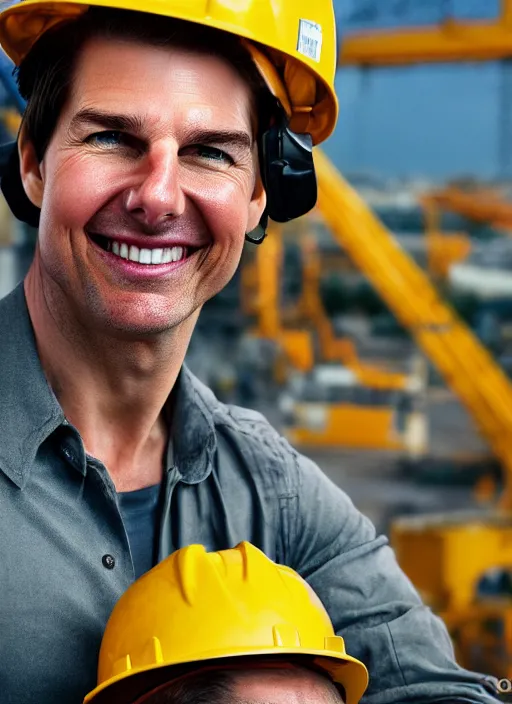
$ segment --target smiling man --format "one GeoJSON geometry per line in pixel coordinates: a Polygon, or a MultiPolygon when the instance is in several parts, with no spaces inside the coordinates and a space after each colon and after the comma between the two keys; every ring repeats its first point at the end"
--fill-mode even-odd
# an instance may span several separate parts
{"type": "Polygon", "coordinates": [[[478,677],[457,667],[445,626],[427,609],[397,565],[387,542],[311,461],[295,452],[258,413],[221,404],[182,364],[202,305],[226,285],[238,266],[245,238],[259,242],[268,216],[285,222],[310,210],[316,197],[311,146],[327,138],[336,124],[334,16],[330,0],[126,0],[86,2],[24,0],[0,14],[0,42],[18,66],[18,84],[28,104],[20,134],[2,178],[2,190],[16,216],[40,229],[36,254],[24,283],[0,303],[0,691],[5,704],[78,704],[94,682],[101,635],[114,604],[133,581],[177,549],[197,542],[217,551],[248,540],[278,562],[296,569],[316,590],[353,655],[367,664],[372,683],[367,693],[373,704],[421,701],[491,702],[478,677]]]}
{"type": "MultiPolygon", "coordinates": [[[[20,141],[22,178],[28,197],[41,210],[39,248],[26,282],[28,304],[40,326],[59,327],[62,320],[70,320],[89,348],[104,354],[104,335],[119,335],[134,351],[133,342],[158,344],[159,352],[150,354],[147,380],[162,393],[158,400],[145,390],[145,405],[153,406],[150,415],[135,397],[128,407],[132,430],[123,423],[125,437],[110,445],[106,457],[98,446],[104,442],[103,424],[85,433],[86,445],[105,461],[117,485],[126,486],[126,462],[148,464],[146,442],[168,394],[169,371],[178,372],[200,307],[229,281],[238,265],[246,231],[256,228],[265,206],[263,187],[257,176],[251,88],[236,68],[219,56],[206,56],[176,41],[168,47],[99,36],[85,42],[74,67],[74,84],[41,163],[30,138],[37,140],[30,112],[20,141]],[[217,99],[229,93],[229,101],[217,99]]],[[[102,370],[94,363],[94,374],[102,377],[102,388],[118,377],[122,388],[126,375],[121,342],[114,353],[103,357],[102,370]]],[[[64,347],[59,355],[53,347],[51,358],[68,356],[69,336],[59,335],[51,344],[64,347]]],[[[63,386],[75,398],[76,372],[75,368],[63,386]]],[[[157,450],[152,479],[160,480],[161,449],[157,450]]],[[[85,398],[77,428],[90,416],[85,398]]],[[[132,373],[127,376],[139,380],[139,354],[132,373]]],[[[116,388],[115,403],[123,394],[116,388]]]]}

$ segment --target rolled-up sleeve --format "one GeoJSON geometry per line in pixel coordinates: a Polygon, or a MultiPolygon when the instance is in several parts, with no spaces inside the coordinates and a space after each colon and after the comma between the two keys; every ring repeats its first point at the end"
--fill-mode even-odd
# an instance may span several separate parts
{"type": "Polygon", "coordinates": [[[312,461],[294,452],[297,492],[291,501],[289,495],[286,507],[286,539],[289,564],[308,581],[324,603],[338,634],[344,637],[348,653],[365,662],[370,674],[370,684],[363,701],[367,704],[395,704],[403,702],[470,702],[477,704],[496,704],[497,698],[491,681],[486,681],[483,674],[469,672],[456,664],[451,640],[444,624],[421,600],[417,592],[398,564],[385,536],[377,536],[373,524],[355,508],[348,496],[328,479],[312,461]]]}

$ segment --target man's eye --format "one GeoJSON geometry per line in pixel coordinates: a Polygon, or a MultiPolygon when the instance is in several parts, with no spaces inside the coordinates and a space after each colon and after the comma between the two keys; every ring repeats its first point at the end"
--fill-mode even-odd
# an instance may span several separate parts
{"type": "Polygon", "coordinates": [[[118,146],[126,142],[125,136],[120,131],[104,131],[92,134],[85,140],[91,144],[103,147],[107,147],[118,146]]]}
{"type": "Polygon", "coordinates": [[[233,160],[227,153],[217,148],[199,145],[197,145],[192,148],[196,153],[199,157],[207,159],[214,161],[223,162],[232,164],[233,160]]]}

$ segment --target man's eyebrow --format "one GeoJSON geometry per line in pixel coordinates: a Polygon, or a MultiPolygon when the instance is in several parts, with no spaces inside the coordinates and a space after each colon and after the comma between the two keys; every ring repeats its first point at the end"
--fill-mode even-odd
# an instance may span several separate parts
{"type": "Polygon", "coordinates": [[[74,127],[84,124],[96,124],[108,130],[135,132],[141,132],[143,125],[143,121],[139,116],[133,115],[124,115],[105,112],[93,109],[81,109],[72,119],[71,126],[74,127]]]}
{"type": "Polygon", "coordinates": [[[191,131],[187,136],[187,142],[195,144],[210,145],[229,145],[245,149],[251,149],[253,144],[252,136],[247,131],[225,130],[199,130],[191,131]]]}
{"type": "MultiPolygon", "coordinates": [[[[86,108],[81,110],[72,118],[71,127],[75,127],[87,124],[99,125],[105,129],[110,130],[138,133],[143,131],[144,121],[139,115],[116,114],[93,109],[86,108]]],[[[189,143],[209,145],[229,145],[245,149],[252,149],[253,140],[250,133],[242,130],[193,130],[186,136],[189,143]]]]}

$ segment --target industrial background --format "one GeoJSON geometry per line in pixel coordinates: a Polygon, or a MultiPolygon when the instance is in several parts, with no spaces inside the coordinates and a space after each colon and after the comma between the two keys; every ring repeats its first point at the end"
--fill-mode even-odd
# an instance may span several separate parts
{"type": "MultiPolygon", "coordinates": [[[[309,455],[390,538],[400,563],[431,607],[447,621],[461,664],[499,678],[512,678],[512,196],[512,0],[339,0],[336,5],[340,33],[337,84],[341,116],[336,132],[316,156],[319,191],[318,208],[307,217],[286,226],[272,225],[262,247],[247,245],[240,268],[230,285],[204,308],[186,362],[223,400],[259,409],[301,451],[309,455]]],[[[22,279],[30,263],[38,233],[15,221],[0,199],[0,297],[6,294],[22,279]]],[[[0,56],[0,141],[14,139],[23,109],[7,58],[0,56]]]]}

